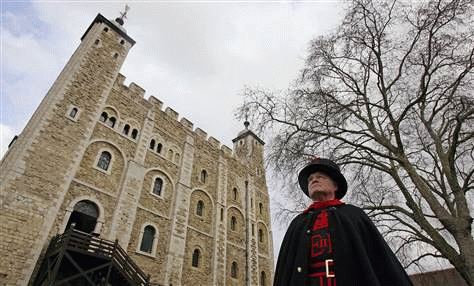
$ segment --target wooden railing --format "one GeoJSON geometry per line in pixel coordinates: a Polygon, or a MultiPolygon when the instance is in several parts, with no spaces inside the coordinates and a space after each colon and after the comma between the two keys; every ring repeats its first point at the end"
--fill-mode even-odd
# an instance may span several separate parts
{"type": "Polygon", "coordinates": [[[92,234],[82,232],[73,228],[70,228],[64,233],[53,238],[47,251],[49,255],[66,250],[70,250],[87,254],[99,256],[103,258],[110,259],[114,264],[123,274],[125,276],[133,281],[138,285],[150,285],[150,277],[145,274],[119,245],[117,240],[114,242],[100,238],[92,234]]]}

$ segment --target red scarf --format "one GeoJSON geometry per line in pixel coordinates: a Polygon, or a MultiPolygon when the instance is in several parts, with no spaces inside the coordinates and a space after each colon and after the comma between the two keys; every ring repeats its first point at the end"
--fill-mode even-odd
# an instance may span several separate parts
{"type": "Polygon", "coordinates": [[[330,206],[334,206],[343,205],[344,203],[338,199],[334,199],[334,200],[320,202],[318,201],[313,202],[303,213],[305,214],[309,212],[310,210],[314,210],[323,209],[330,206]]]}

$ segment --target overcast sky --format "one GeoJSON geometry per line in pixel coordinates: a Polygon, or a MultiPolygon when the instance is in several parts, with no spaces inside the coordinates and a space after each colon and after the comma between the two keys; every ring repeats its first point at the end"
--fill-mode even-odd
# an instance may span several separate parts
{"type": "MultiPolygon", "coordinates": [[[[310,40],[316,36],[328,33],[336,28],[343,14],[341,1],[264,1],[48,1],[1,0],[1,43],[0,158],[4,153],[13,136],[19,134],[62,69],[79,44],[82,35],[98,13],[111,20],[115,19],[128,3],[130,7],[124,26],[128,34],[136,43],[125,60],[121,73],[126,76],[126,84],[134,82],[146,90],[145,97],[154,96],[163,102],[165,108],[170,107],[189,120],[225,145],[232,148],[232,141],[243,128],[243,124],[234,118],[235,109],[242,104],[241,90],[245,87],[260,87],[277,90],[286,88],[297,76],[302,67],[310,40]]],[[[279,248],[282,230],[273,224],[275,255],[279,248]]]]}

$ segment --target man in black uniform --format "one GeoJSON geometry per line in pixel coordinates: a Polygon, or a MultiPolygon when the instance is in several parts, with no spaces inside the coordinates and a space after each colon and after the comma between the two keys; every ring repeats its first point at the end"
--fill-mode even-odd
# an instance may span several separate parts
{"type": "Polygon", "coordinates": [[[398,286],[413,285],[405,271],[372,222],[360,208],[339,201],[347,193],[347,181],[336,164],[328,159],[316,158],[300,171],[298,178],[300,186],[304,193],[314,201],[305,211],[294,218],[287,231],[282,243],[275,272],[274,286],[300,286],[304,285],[331,286],[341,286],[398,286]]]}

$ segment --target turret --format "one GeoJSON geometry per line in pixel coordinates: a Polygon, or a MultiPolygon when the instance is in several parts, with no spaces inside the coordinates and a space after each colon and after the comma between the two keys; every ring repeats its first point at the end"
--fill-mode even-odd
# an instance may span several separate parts
{"type": "Polygon", "coordinates": [[[245,128],[240,132],[236,138],[232,140],[235,154],[239,160],[248,164],[263,160],[263,147],[265,143],[253,132],[249,128],[250,123],[246,120],[244,123],[245,128]]]}

